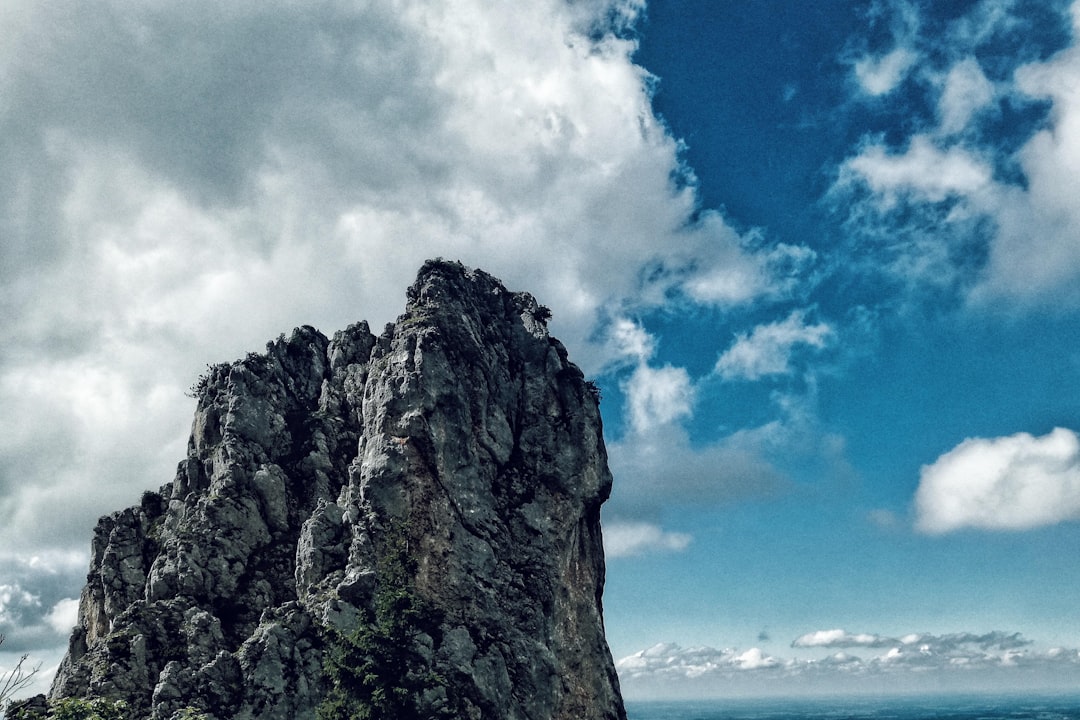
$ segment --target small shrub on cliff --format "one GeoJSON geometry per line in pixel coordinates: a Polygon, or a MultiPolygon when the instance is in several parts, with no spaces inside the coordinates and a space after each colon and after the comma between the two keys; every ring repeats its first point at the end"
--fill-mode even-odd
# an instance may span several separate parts
{"type": "Polygon", "coordinates": [[[89,700],[70,698],[59,701],[51,706],[49,716],[50,720],[127,720],[127,704],[122,701],[112,701],[101,698],[89,700]]]}
{"type": "MultiPolygon", "coordinates": [[[[40,664],[30,669],[26,664],[29,656],[24,653],[14,667],[0,675],[0,710],[4,709],[14,694],[22,690],[30,684],[33,678],[40,671],[40,664]]],[[[0,633],[0,645],[4,643],[5,636],[0,633]]]]}
{"type": "Polygon", "coordinates": [[[101,698],[90,700],[78,698],[67,698],[56,701],[49,701],[47,711],[27,709],[19,709],[10,713],[10,720],[125,720],[129,717],[127,704],[122,701],[114,701],[101,698]]]}
{"type": "Polygon", "coordinates": [[[600,388],[594,380],[585,380],[585,386],[586,390],[594,400],[598,403],[602,400],[602,393],[600,388]]]}
{"type": "Polygon", "coordinates": [[[408,536],[404,524],[396,524],[388,534],[386,546],[378,565],[374,612],[352,632],[346,635],[333,631],[325,668],[332,685],[330,693],[317,709],[318,720],[414,720],[436,716],[424,709],[422,699],[427,692],[445,685],[444,681],[430,669],[415,648],[415,641],[431,620],[430,613],[412,586],[415,564],[408,551],[408,536]]]}

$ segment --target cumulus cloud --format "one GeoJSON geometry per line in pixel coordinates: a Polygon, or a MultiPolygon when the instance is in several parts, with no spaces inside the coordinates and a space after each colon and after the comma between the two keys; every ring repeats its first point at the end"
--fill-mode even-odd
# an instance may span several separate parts
{"type": "Polygon", "coordinates": [[[78,623],[78,612],[79,600],[75,598],[64,598],[56,603],[44,617],[45,622],[57,633],[63,635],[69,633],[78,623]]]}
{"type": "Polygon", "coordinates": [[[810,325],[805,322],[805,311],[794,311],[784,320],[758,326],[748,333],[739,335],[733,345],[721,355],[716,364],[715,370],[725,379],[738,379],[755,380],[772,375],[785,375],[791,372],[791,354],[798,345],[818,349],[822,349],[833,334],[832,328],[824,323],[810,325]]]}
{"type": "Polygon", "coordinates": [[[921,470],[919,485],[915,495],[916,527],[922,532],[938,534],[965,528],[996,530],[1023,530],[1080,518],[1080,441],[1074,431],[1057,427],[1045,436],[1038,437],[1025,433],[990,439],[974,438],[966,440],[921,470]]]}
{"type": "MultiPolygon", "coordinates": [[[[767,299],[778,300],[791,296],[807,279],[817,260],[817,253],[807,246],[779,243],[772,247],[748,251],[746,247],[761,243],[760,233],[752,231],[744,238],[737,235],[727,224],[723,216],[714,211],[705,211],[691,228],[693,233],[723,241],[715,243],[708,253],[698,253],[701,257],[682,278],[678,288],[694,301],[705,305],[725,307],[744,306],[753,300],[767,299]]],[[[661,290],[667,284],[659,284],[661,290]]]]}
{"type": "Polygon", "coordinates": [[[56,669],[67,647],[71,629],[76,623],[78,601],[66,596],[84,580],[89,560],[87,552],[73,553],[49,552],[13,559],[6,553],[0,553],[0,631],[5,639],[0,651],[0,675],[15,664],[23,654],[29,655],[28,663],[32,667],[40,665],[41,669],[31,685],[22,691],[24,695],[47,692],[56,669]]]}
{"type": "Polygon", "coordinates": [[[664,529],[660,509],[671,504],[698,503],[716,504],[772,492],[783,483],[780,473],[768,462],[762,449],[769,431],[737,432],[716,442],[694,447],[683,421],[692,415],[697,390],[686,368],[668,365],[654,366],[650,364],[659,343],[639,324],[623,319],[613,321],[606,339],[616,363],[629,364],[633,369],[622,383],[627,429],[621,438],[607,443],[610,468],[617,479],[612,500],[605,507],[605,551],[611,558],[683,551],[693,539],[687,534],[664,529]]]}
{"type": "Polygon", "coordinates": [[[649,364],[657,348],[656,339],[639,324],[625,318],[617,318],[610,325],[605,343],[609,350],[612,368],[628,365],[634,368],[630,375],[620,384],[626,399],[626,414],[633,433],[646,434],[658,427],[671,424],[691,415],[696,391],[686,369],[668,364],[658,367],[649,364]]]}
{"type": "Polygon", "coordinates": [[[616,481],[610,501],[605,506],[605,523],[642,523],[660,528],[670,519],[669,512],[686,508],[719,508],[743,501],[773,498],[793,491],[792,468],[814,467],[827,477],[850,477],[852,471],[845,458],[845,439],[822,428],[816,417],[815,385],[812,380],[796,393],[774,391],[768,394],[769,411],[775,418],[759,425],[738,429],[704,441],[693,439],[690,426],[679,417],[645,426],[628,421],[625,433],[607,442],[609,464],[616,481]]]}
{"type": "MultiPolygon", "coordinates": [[[[297,325],[312,324],[330,332],[363,317],[378,327],[401,310],[405,288],[424,259],[440,255],[491,271],[513,287],[530,290],[554,310],[552,327],[587,371],[651,356],[650,339],[627,326],[616,345],[591,342],[611,319],[677,298],[719,308],[786,296],[814,257],[797,246],[774,247],[733,230],[720,213],[700,209],[692,175],[680,160],[680,146],[651,110],[651,77],[631,60],[637,45],[626,33],[644,10],[641,0],[549,1],[496,8],[469,0],[450,9],[415,1],[389,8],[363,3],[298,6],[197,2],[144,6],[110,0],[104,6],[8,4],[2,9],[5,41],[0,53],[0,187],[0,311],[7,320],[0,367],[0,554],[84,546],[95,518],[168,481],[183,451],[192,407],[183,393],[206,363],[238,357],[297,325]]],[[[686,418],[694,390],[680,368],[646,366],[627,382],[639,428],[686,418]]]]}

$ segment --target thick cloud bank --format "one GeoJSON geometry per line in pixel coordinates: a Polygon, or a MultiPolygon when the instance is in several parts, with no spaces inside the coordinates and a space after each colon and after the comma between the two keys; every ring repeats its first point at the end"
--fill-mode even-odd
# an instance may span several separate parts
{"type": "MultiPolygon", "coordinates": [[[[316,6],[244,2],[61,2],[8,2],[0,12],[0,313],[5,319],[0,374],[0,566],[19,569],[0,576],[0,631],[9,633],[5,648],[58,646],[71,600],[50,590],[57,577],[46,565],[26,563],[33,555],[76,556],[83,567],[93,521],[169,480],[183,452],[193,404],[184,394],[206,364],[240,357],[296,326],[310,323],[329,333],[361,318],[378,327],[403,308],[404,291],[425,259],[443,255],[486,270],[552,307],[552,329],[588,371],[640,361],[630,385],[634,427],[645,430],[689,415],[694,392],[682,368],[650,366],[639,348],[611,342],[630,314],[677,300],[695,308],[733,307],[786,296],[793,288],[792,262],[814,255],[800,247],[747,242],[718,212],[700,209],[693,175],[681,160],[681,146],[652,111],[653,78],[632,60],[642,0],[541,0],[524,4],[329,1],[316,6]]],[[[634,521],[611,534],[616,553],[683,549],[690,538],[634,521]]],[[[78,590],[79,578],[64,575],[68,595],[78,590]]]]}
{"type": "MultiPolygon", "coordinates": [[[[6,4],[0,14],[6,37],[0,56],[0,186],[12,191],[0,195],[0,308],[7,322],[0,367],[0,552],[84,543],[93,517],[168,479],[182,449],[191,405],[182,393],[206,363],[239,356],[304,322],[332,331],[362,317],[378,324],[393,317],[416,270],[428,256],[455,257],[533,292],[554,310],[553,327],[581,363],[594,370],[618,358],[618,347],[588,341],[629,309],[655,306],[673,295],[713,307],[784,295],[792,278],[772,276],[774,265],[799,248],[751,248],[716,212],[699,212],[693,178],[680,159],[680,146],[651,111],[651,77],[630,58],[637,45],[626,31],[643,10],[638,0],[553,1],[501,6],[469,1],[446,8],[422,2],[380,4],[337,2],[310,8],[286,4],[132,3],[115,0],[92,7],[75,2],[6,4]]],[[[690,411],[681,370],[643,367],[634,383],[635,424],[669,420],[690,411]]]]}
{"type": "Polygon", "coordinates": [[[1023,530],[1080,518],[1080,440],[1073,431],[1057,428],[1045,436],[1037,437],[1024,433],[999,438],[966,440],[931,464],[923,467],[915,500],[918,530],[928,533],[943,533],[968,527],[992,530],[1023,530]]]}

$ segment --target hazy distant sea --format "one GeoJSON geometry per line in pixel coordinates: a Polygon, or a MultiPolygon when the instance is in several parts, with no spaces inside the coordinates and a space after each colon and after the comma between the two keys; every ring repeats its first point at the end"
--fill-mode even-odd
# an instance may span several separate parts
{"type": "Polygon", "coordinates": [[[626,701],[628,720],[1080,720],[1080,694],[1074,695],[1003,696],[957,695],[940,697],[789,699],[701,701],[626,701]]]}

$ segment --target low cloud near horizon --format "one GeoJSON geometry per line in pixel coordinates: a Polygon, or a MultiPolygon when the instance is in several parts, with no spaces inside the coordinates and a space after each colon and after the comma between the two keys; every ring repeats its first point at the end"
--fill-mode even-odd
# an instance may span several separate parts
{"type": "Polygon", "coordinates": [[[1033,676],[1060,688],[1073,687],[1080,678],[1080,650],[1060,647],[1037,649],[1018,633],[1001,632],[944,634],[912,633],[896,638],[834,629],[807,633],[791,642],[793,650],[833,650],[825,655],[777,657],[755,647],[744,650],[701,646],[685,648],[673,643],[661,643],[618,660],[617,667],[625,694],[632,698],[735,696],[767,691],[771,694],[802,694],[995,689],[999,691],[1028,689],[1033,676]]]}

